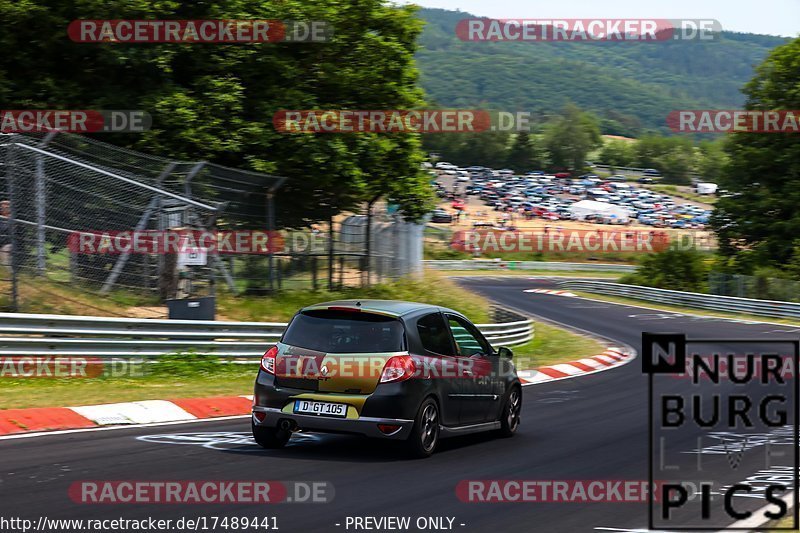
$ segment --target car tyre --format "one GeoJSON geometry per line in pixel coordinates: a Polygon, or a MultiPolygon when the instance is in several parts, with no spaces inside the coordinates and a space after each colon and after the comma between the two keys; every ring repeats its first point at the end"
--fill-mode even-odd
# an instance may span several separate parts
{"type": "Polygon", "coordinates": [[[278,449],[284,447],[292,436],[290,431],[282,430],[276,427],[270,427],[258,426],[252,423],[252,431],[253,437],[257,444],[266,449],[278,449]]]}
{"type": "Polygon", "coordinates": [[[522,396],[520,387],[514,386],[511,390],[506,400],[501,417],[501,427],[498,434],[502,437],[510,437],[514,435],[519,427],[522,403],[522,396]]]}
{"type": "Polygon", "coordinates": [[[438,444],[439,438],[439,423],[440,419],[438,403],[432,398],[427,398],[421,405],[412,428],[411,434],[406,442],[408,451],[412,457],[419,458],[426,458],[433,454],[438,444]]]}

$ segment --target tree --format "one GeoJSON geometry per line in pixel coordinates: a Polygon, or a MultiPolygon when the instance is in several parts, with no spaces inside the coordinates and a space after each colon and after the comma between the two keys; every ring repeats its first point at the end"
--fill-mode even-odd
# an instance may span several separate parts
{"type": "Polygon", "coordinates": [[[570,168],[578,172],[585,167],[585,163],[588,153],[600,145],[602,140],[597,120],[594,115],[582,111],[573,104],[568,104],[564,109],[562,116],[548,124],[545,129],[545,146],[550,156],[551,164],[558,168],[570,168]]]}
{"type": "Polygon", "coordinates": [[[394,164],[401,160],[403,169],[391,179],[410,180],[409,193],[399,198],[404,212],[418,214],[427,194],[414,184],[419,177],[405,170],[409,162],[418,160],[419,142],[392,135],[288,134],[277,132],[271,121],[276,111],[287,109],[410,109],[422,103],[414,57],[422,25],[413,7],[391,5],[381,0],[351,0],[345,3],[288,0],[268,3],[260,0],[220,0],[213,2],[187,2],[175,0],[83,0],[79,2],[55,2],[44,0],[0,0],[0,26],[13,29],[0,35],[0,98],[11,109],[144,109],[152,115],[153,129],[140,135],[103,136],[104,141],[176,159],[203,160],[290,177],[277,197],[278,223],[285,226],[302,226],[329,218],[342,210],[354,209],[367,199],[371,168],[360,166],[370,153],[390,153],[394,164]],[[70,41],[65,28],[75,19],[245,19],[324,20],[336,29],[329,41],[322,43],[268,43],[252,45],[130,44],[81,44],[70,41]]]}
{"type": "Polygon", "coordinates": [[[544,165],[541,151],[537,144],[537,138],[528,132],[523,131],[517,133],[509,150],[505,166],[519,173],[532,170],[541,169],[544,165]]]}
{"type": "MultiPolygon", "coordinates": [[[[754,255],[758,265],[781,267],[800,263],[800,250],[798,243],[800,228],[800,138],[797,134],[736,133],[726,143],[726,151],[730,159],[719,185],[732,193],[718,201],[712,223],[718,234],[721,252],[734,258],[742,254],[754,255]]],[[[746,108],[752,110],[800,109],[800,37],[785,45],[777,47],[756,70],[756,74],[744,89],[747,99],[746,108]]]]}
{"type": "Polygon", "coordinates": [[[704,180],[716,182],[722,176],[727,160],[727,155],[724,149],[724,144],[722,140],[716,141],[703,141],[698,144],[699,154],[699,160],[697,166],[697,170],[704,180]]]}
{"type": "Polygon", "coordinates": [[[690,173],[694,170],[696,163],[695,147],[690,139],[677,137],[665,137],[653,135],[643,137],[635,145],[636,162],[637,166],[657,169],[663,174],[665,182],[676,184],[690,184],[690,173]]]}
{"type": "Polygon", "coordinates": [[[599,156],[600,162],[614,167],[629,167],[634,165],[634,150],[633,146],[635,143],[629,141],[615,140],[607,140],[604,144],[599,156]]]}
{"type": "Polygon", "coordinates": [[[698,292],[704,292],[707,285],[708,268],[705,264],[703,255],[695,249],[684,250],[674,247],[657,253],[648,255],[643,258],[635,273],[623,277],[620,281],[624,283],[683,291],[698,292]]]}

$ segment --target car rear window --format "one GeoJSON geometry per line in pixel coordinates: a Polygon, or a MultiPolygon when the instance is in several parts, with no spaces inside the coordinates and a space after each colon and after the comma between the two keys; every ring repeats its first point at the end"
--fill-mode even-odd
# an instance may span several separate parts
{"type": "Polygon", "coordinates": [[[339,311],[311,311],[300,313],[294,317],[284,334],[282,342],[293,346],[328,353],[368,353],[405,351],[406,342],[403,324],[395,318],[371,313],[339,311]]]}

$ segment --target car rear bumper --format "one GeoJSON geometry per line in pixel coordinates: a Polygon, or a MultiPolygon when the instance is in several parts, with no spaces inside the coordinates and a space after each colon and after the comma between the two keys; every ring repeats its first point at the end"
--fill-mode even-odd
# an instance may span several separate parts
{"type": "Polygon", "coordinates": [[[252,406],[253,413],[260,412],[266,415],[263,421],[259,422],[254,413],[251,417],[254,425],[266,427],[276,427],[281,420],[290,420],[301,430],[312,432],[347,433],[363,435],[369,437],[399,440],[408,439],[415,421],[400,419],[367,417],[351,418],[337,418],[318,415],[311,415],[287,413],[279,409],[259,406],[252,406]],[[390,434],[386,434],[379,429],[378,424],[386,425],[399,426],[398,430],[390,434]]]}

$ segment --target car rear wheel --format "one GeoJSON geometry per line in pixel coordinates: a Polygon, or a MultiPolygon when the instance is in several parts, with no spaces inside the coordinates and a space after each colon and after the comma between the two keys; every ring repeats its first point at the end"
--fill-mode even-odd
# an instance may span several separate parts
{"type": "Polygon", "coordinates": [[[439,425],[440,419],[438,406],[436,402],[433,398],[428,398],[422,404],[420,408],[410,435],[407,441],[408,450],[413,457],[422,458],[429,457],[435,450],[438,444],[439,438],[439,425]]]}
{"type": "Polygon", "coordinates": [[[275,449],[284,447],[291,436],[291,431],[283,430],[277,428],[258,426],[252,423],[252,433],[255,441],[262,447],[268,449],[275,449]]]}
{"type": "Polygon", "coordinates": [[[522,401],[522,397],[520,388],[516,386],[511,391],[506,401],[501,419],[501,427],[499,432],[502,437],[510,437],[514,435],[519,427],[520,421],[522,401]]]}

